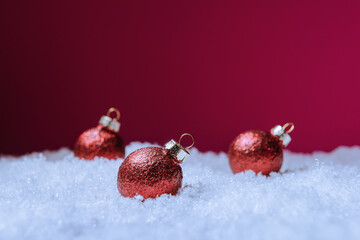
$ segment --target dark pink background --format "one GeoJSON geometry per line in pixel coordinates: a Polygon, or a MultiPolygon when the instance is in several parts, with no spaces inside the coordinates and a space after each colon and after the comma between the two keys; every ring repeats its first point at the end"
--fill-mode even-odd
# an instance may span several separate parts
{"type": "Polygon", "coordinates": [[[100,117],[111,106],[118,107],[122,114],[120,135],[128,142],[137,140],[163,143],[172,138],[177,139],[183,131],[192,133],[196,139],[196,147],[202,150],[226,151],[230,143],[237,134],[248,129],[261,129],[268,130],[275,125],[293,121],[296,126],[289,149],[301,152],[320,150],[329,151],[340,145],[356,145],[360,143],[359,111],[360,65],[360,1],[234,1],[23,1],[9,0],[0,2],[0,96],[1,126],[0,153],[19,154],[72,145],[81,132],[96,125],[100,117]]]}

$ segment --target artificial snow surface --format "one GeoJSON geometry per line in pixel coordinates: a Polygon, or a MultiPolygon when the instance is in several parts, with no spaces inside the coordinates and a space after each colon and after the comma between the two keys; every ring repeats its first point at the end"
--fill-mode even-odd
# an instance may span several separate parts
{"type": "MultiPolygon", "coordinates": [[[[102,159],[87,161],[74,158],[72,152],[66,149],[38,154],[33,154],[17,158],[3,156],[0,161],[0,239],[47,239],[177,239],[340,239],[360,239],[360,147],[347,148],[341,147],[329,154],[319,153],[308,155],[285,152],[284,163],[280,174],[273,174],[268,178],[261,175],[257,176],[251,171],[234,175],[230,170],[226,154],[201,153],[194,149],[190,150],[191,155],[182,165],[184,177],[182,190],[175,196],[164,195],[158,198],[141,201],[141,196],[135,199],[125,198],[118,193],[116,182],[118,169],[122,160],[113,161],[102,159]]],[[[150,144],[132,143],[126,149],[127,154],[150,144]]]]}

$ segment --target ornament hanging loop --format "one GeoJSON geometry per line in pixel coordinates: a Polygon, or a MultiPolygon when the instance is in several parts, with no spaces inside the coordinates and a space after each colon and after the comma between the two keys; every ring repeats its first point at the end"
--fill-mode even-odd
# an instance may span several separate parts
{"type": "Polygon", "coordinates": [[[114,118],[118,121],[120,118],[120,111],[117,109],[112,107],[108,110],[107,115],[109,118],[112,112],[113,114],[113,111],[116,115],[116,118],[114,118]]]}
{"type": "Polygon", "coordinates": [[[103,126],[108,128],[113,131],[118,132],[120,128],[120,122],[118,122],[118,121],[120,117],[120,111],[117,109],[112,107],[108,110],[107,115],[103,115],[100,119],[99,124],[101,124],[103,126]],[[115,119],[114,117],[113,119],[110,115],[114,112],[116,115],[115,119]]]}
{"type": "Polygon", "coordinates": [[[195,142],[194,138],[191,134],[187,133],[183,133],[185,134],[182,134],[179,140],[179,142],[176,142],[176,141],[172,139],[168,142],[166,143],[164,147],[169,151],[171,155],[175,156],[178,162],[181,163],[185,160],[185,158],[189,156],[190,154],[187,149],[191,148],[194,144],[195,142]],[[192,139],[192,144],[187,147],[183,147],[181,144],[181,141],[184,136],[190,136],[192,139]]]}
{"type": "Polygon", "coordinates": [[[287,134],[291,133],[294,129],[294,123],[286,123],[286,124],[282,126],[283,131],[287,134]],[[290,127],[287,131],[286,129],[290,126],[290,127]]]}
{"type": "Polygon", "coordinates": [[[281,126],[282,125],[277,125],[271,129],[271,134],[274,136],[278,136],[281,141],[282,141],[282,145],[285,147],[290,143],[291,139],[290,135],[288,134],[294,130],[294,124],[292,123],[286,123],[285,125],[281,126]]]}
{"type": "Polygon", "coordinates": [[[181,141],[184,136],[190,136],[192,139],[192,144],[184,148],[186,149],[190,149],[195,143],[194,137],[190,134],[189,133],[185,133],[183,134],[182,134],[179,140],[179,144],[181,145],[181,141]]]}

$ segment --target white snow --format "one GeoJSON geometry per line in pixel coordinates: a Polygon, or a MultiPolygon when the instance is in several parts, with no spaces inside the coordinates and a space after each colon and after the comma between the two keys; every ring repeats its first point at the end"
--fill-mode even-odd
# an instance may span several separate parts
{"type": "MultiPolygon", "coordinates": [[[[11,157],[1,157],[0,162],[0,240],[23,239],[157,239],[282,239],[360,239],[360,147],[341,147],[330,153],[300,154],[285,152],[285,159],[281,174],[273,174],[268,178],[249,171],[235,175],[231,173],[225,153],[201,153],[195,149],[190,150],[191,155],[182,165],[184,177],[182,190],[175,196],[164,195],[156,199],[141,201],[141,196],[135,199],[123,198],[118,192],[116,184],[118,168],[123,160],[112,161],[104,159],[87,161],[74,158],[71,151],[64,149],[54,152],[36,153],[17,158],[11,157]]],[[[145,143],[132,143],[126,148],[127,154],[137,149],[149,145],[145,143]]]]}

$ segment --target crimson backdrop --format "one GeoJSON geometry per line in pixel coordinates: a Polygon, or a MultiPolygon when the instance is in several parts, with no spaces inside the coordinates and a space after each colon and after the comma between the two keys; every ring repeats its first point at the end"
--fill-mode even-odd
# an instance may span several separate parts
{"type": "Polygon", "coordinates": [[[330,150],[339,145],[354,145],[360,143],[359,110],[360,44],[360,1],[234,1],[41,1],[37,0],[27,1],[8,0],[1,1],[0,12],[0,95],[1,125],[0,153],[15,154],[71,146],[82,131],[97,124],[98,119],[111,106],[118,107],[122,114],[120,135],[128,142],[136,140],[163,143],[172,138],[178,138],[181,133],[190,132],[196,137],[196,146],[201,150],[226,150],[234,137],[242,131],[255,128],[267,130],[275,125],[293,121],[296,126],[289,149],[296,151],[330,150]]]}

